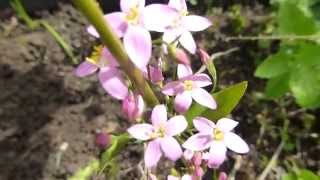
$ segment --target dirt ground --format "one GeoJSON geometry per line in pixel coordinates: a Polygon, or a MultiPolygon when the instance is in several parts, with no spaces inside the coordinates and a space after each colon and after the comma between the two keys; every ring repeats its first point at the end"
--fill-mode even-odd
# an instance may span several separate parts
{"type": "MultiPolygon", "coordinates": [[[[22,23],[18,22],[16,16],[6,16],[0,24],[0,174],[0,180],[54,180],[65,179],[99,155],[99,150],[94,143],[95,131],[103,129],[114,133],[124,131],[129,125],[121,115],[119,102],[108,97],[94,76],[87,78],[80,79],[74,76],[73,72],[75,67],[49,33],[42,28],[32,31],[22,23]],[[67,149],[63,151],[60,147],[68,143],[67,149]]],[[[279,112],[284,108],[290,115],[290,123],[289,134],[297,148],[286,147],[281,154],[279,163],[267,179],[277,179],[277,172],[284,172],[286,168],[285,161],[293,161],[314,171],[320,171],[320,157],[316,154],[320,153],[319,136],[314,135],[319,132],[319,121],[312,123],[307,129],[303,120],[307,117],[320,118],[320,111],[301,110],[295,105],[290,96],[285,98],[287,103],[283,108],[277,101],[269,101],[259,98],[265,82],[253,77],[257,57],[262,58],[274,50],[273,44],[266,48],[259,48],[257,42],[224,42],[223,37],[235,34],[230,29],[230,20],[226,14],[221,12],[210,17],[219,24],[208,32],[198,36],[199,43],[213,52],[223,51],[237,46],[240,50],[216,61],[219,77],[219,86],[224,87],[245,80],[249,80],[249,90],[233,114],[233,118],[241,123],[236,130],[250,145],[251,149],[250,153],[242,158],[229,153],[229,161],[222,167],[229,172],[233,170],[237,172],[235,177],[240,180],[255,179],[261,173],[280,142],[279,127],[283,120],[279,112]],[[239,168],[234,168],[236,158],[236,164],[242,164],[239,168]]],[[[78,59],[82,60],[89,52],[95,40],[85,32],[86,21],[70,4],[60,4],[58,8],[49,12],[45,10],[37,12],[37,16],[49,22],[66,40],[72,47],[78,59]]],[[[141,149],[134,146],[122,153],[122,179],[139,179],[139,173],[134,169],[130,171],[130,167],[137,165],[141,156],[141,149]]],[[[252,16],[263,17],[269,12],[264,12],[262,4],[254,4],[242,10],[249,23],[243,33],[254,33],[258,31],[254,23],[262,23],[252,16]]]]}

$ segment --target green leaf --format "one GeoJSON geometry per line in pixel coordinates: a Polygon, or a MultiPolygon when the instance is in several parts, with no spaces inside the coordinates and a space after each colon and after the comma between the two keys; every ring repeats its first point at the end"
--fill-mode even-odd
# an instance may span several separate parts
{"type": "Polygon", "coordinates": [[[75,173],[72,177],[68,178],[68,180],[86,180],[90,179],[91,176],[99,170],[99,164],[100,164],[98,160],[94,160],[90,162],[86,167],[82,168],[75,173]]]}
{"type": "Polygon", "coordinates": [[[277,98],[283,96],[287,91],[288,93],[290,89],[289,84],[290,74],[288,73],[286,73],[279,76],[269,79],[266,86],[265,92],[267,96],[267,97],[272,98],[277,98]]]}
{"type": "Polygon", "coordinates": [[[213,94],[213,96],[216,101],[218,106],[216,110],[208,110],[208,108],[202,106],[196,103],[194,103],[190,109],[189,109],[185,115],[188,121],[189,125],[191,125],[194,118],[198,116],[203,116],[215,121],[230,114],[239,102],[246,90],[247,86],[247,81],[246,81],[239,83],[224,89],[218,92],[213,94]]]}
{"type": "Polygon", "coordinates": [[[259,65],[255,72],[255,76],[257,77],[264,78],[271,78],[276,77],[287,72],[288,70],[288,62],[290,58],[290,50],[288,49],[284,49],[282,48],[277,54],[270,56],[259,65]]]}
{"type": "Polygon", "coordinates": [[[279,33],[284,34],[285,34],[308,35],[316,33],[317,31],[316,21],[311,17],[308,16],[299,8],[297,3],[294,3],[289,1],[285,1],[280,3],[279,12],[277,20],[279,27],[279,33]]]}
{"type": "Polygon", "coordinates": [[[242,82],[222,90],[214,94],[214,97],[219,107],[215,110],[207,110],[201,115],[208,118],[211,120],[215,121],[228,115],[229,115],[239,102],[246,90],[248,85],[247,81],[243,81],[245,82],[242,82]]]}
{"type": "Polygon", "coordinates": [[[112,159],[122,150],[124,146],[126,146],[130,139],[129,135],[126,133],[125,133],[118,136],[113,136],[112,138],[111,145],[104,153],[103,151],[102,158],[102,162],[106,162],[112,159]]]}
{"type": "Polygon", "coordinates": [[[303,170],[298,171],[298,180],[320,180],[320,176],[319,176],[315,174],[311,171],[306,169],[301,169],[303,170]]]}

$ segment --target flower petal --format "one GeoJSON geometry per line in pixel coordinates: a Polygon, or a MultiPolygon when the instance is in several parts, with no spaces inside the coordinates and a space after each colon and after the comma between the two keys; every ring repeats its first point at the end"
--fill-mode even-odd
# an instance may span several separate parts
{"type": "Polygon", "coordinates": [[[126,12],[126,13],[130,11],[130,9],[137,7],[138,7],[138,10],[142,10],[145,5],[145,0],[120,0],[120,7],[122,12],[126,12]]]}
{"type": "Polygon", "coordinates": [[[207,28],[213,24],[207,19],[207,18],[195,15],[187,15],[189,16],[184,16],[182,19],[183,24],[185,28],[189,31],[201,31],[207,28]]]}
{"type": "Polygon", "coordinates": [[[217,124],[217,128],[223,131],[223,132],[227,132],[233,130],[238,124],[238,122],[231,119],[225,118],[221,118],[223,119],[218,120],[217,124]]]}
{"type": "Polygon", "coordinates": [[[192,136],[188,139],[187,140],[182,146],[187,149],[194,151],[201,151],[206,149],[210,147],[212,139],[210,135],[198,133],[192,136]]]}
{"type": "Polygon", "coordinates": [[[227,149],[223,142],[221,141],[213,141],[211,144],[211,146],[209,152],[208,157],[205,158],[208,158],[208,167],[211,168],[217,168],[223,163],[226,158],[226,153],[227,149]]]}
{"type": "Polygon", "coordinates": [[[233,132],[229,132],[224,134],[224,141],[227,147],[231,150],[238,153],[245,153],[249,152],[249,148],[246,142],[240,137],[234,133],[233,132]]]}
{"type": "Polygon", "coordinates": [[[87,61],[85,61],[81,63],[75,70],[75,75],[79,77],[84,77],[89,75],[97,71],[98,69],[99,68],[95,65],[87,61]]]}
{"type": "Polygon", "coordinates": [[[139,140],[148,140],[150,139],[150,135],[154,130],[153,126],[149,124],[137,124],[132,126],[127,130],[130,135],[139,140]]]}
{"type": "Polygon", "coordinates": [[[181,88],[181,82],[177,81],[173,81],[168,83],[162,88],[162,93],[166,95],[172,96],[177,94],[181,88]]]}
{"type": "Polygon", "coordinates": [[[145,28],[151,31],[162,32],[164,32],[168,26],[169,27],[171,25],[175,18],[179,16],[179,13],[173,8],[163,4],[153,4],[146,6],[143,11],[143,21],[145,28]],[[167,18],[162,18],[165,17],[167,18]]]}
{"type": "Polygon", "coordinates": [[[177,74],[179,79],[181,79],[181,78],[189,76],[193,74],[191,67],[188,65],[182,64],[178,64],[177,69],[177,74]]]}
{"type": "Polygon", "coordinates": [[[167,123],[167,111],[165,106],[163,105],[156,105],[153,109],[152,111],[151,118],[152,123],[154,127],[158,127],[163,126],[167,123]]]}
{"type": "Polygon", "coordinates": [[[184,116],[180,115],[172,117],[168,120],[165,128],[166,132],[166,135],[170,136],[174,136],[179,134],[185,130],[187,128],[188,124],[184,116]]]}
{"type": "Polygon", "coordinates": [[[187,174],[186,174],[182,176],[181,180],[193,180],[193,177],[191,175],[187,174]]]}
{"type": "Polygon", "coordinates": [[[187,50],[192,54],[195,54],[196,50],[196,44],[191,33],[188,31],[186,31],[180,36],[179,41],[183,47],[187,50]]]}
{"type": "Polygon", "coordinates": [[[114,68],[104,67],[105,68],[101,68],[99,74],[98,74],[100,82],[105,90],[106,90],[108,94],[109,94],[113,97],[120,100],[124,99],[127,96],[128,92],[128,88],[125,83],[122,77],[121,73],[118,69],[114,68]]]}
{"type": "Polygon", "coordinates": [[[187,5],[185,0],[170,0],[168,4],[169,6],[174,8],[179,11],[187,11],[187,5]]]}
{"type": "Polygon", "coordinates": [[[96,29],[91,25],[87,27],[87,31],[88,33],[96,38],[99,38],[100,36],[98,32],[97,33],[96,29]]]}
{"type": "Polygon", "coordinates": [[[202,105],[211,109],[216,109],[217,107],[216,103],[212,96],[205,90],[201,88],[197,88],[192,90],[192,97],[195,101],[201,105],[202,105]]]}
{"type": "Polygon", "coordinates": [[[193,124],[194,126],[200,133],[205,134],[212,134],[213,132],[214,127],[215,129],[215,123],[203,117],[197,117],[193,120],[193,124]]]}
{"type": "Polygon", "coordinates": [[[173,161],[175,161],[179,159],[182,155],[182,150],[179,143],[178,144],[177,140],[172,137],[168,136],[166,137],[161,139],[160,142],[161,148],[164,153],[165,156],[169,159],[173,161]]]}
{"type": "Polygon", "coordinates": [[[121,12],[115,12],[107,14],[104,17],[106,21],[110,24],[113,30],[118,36],[119,37],[123,37],[124,33],[127,31],[128,25],[126,21],[125,20],[125,14],[121,12]]]}
{"type": "Polygon", "coordinates": [[[124,42],[124,46],[131,60],[138,68],[142,70],[145,68],[149,61],[151,57],[152,46],[151,37],[149,32],[143,28],[138,26],[129,26],[129,27],[125,35],[123,40],[124,42]]]}
{"type": "Polygon", "coordinates": [[[176,111],[182,113],[186,112],[188,110],[192,103],[192,97],[190,91],[184,91],[184,92],[177,94],[174,100],[174,106],[176,111]]]}
{"type": "Polygon", "coordinates": [[[212,84],[212,82],[210,78],[207,74],[201,73],[199,74],[194,74],[194,75],[190,77],[190,81],[191,80],[195,83],[196,87],[200,87],[199,88],[208,86],[212,84]]]}
{"type": "Polygon", "coordinates": [[[148,143],[145,153],[144,157],[145,165],[150,168],[156,166],[161,157],[162,154],[159,140],[157,139],[148,143]]]}
{"type": "Polygon", "coordinates": [[[174,41],[182,34],[182,30],[178,28],[173,28],[175,29],[169,29],[165,31],[164,30],[163,37],[163,41],[170,44],[170,43],[174,43],[172,42],[174,41]]]}

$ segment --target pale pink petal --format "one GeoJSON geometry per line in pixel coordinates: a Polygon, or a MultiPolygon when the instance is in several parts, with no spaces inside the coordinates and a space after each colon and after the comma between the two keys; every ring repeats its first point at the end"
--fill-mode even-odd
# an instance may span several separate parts
{"type": "Polygon", "coordinates": [[[190,77],[190,80],[192,80],[196,86],[197,87],[199,88],[208,86],[212,84],[212,82],[210,78],[207,74],[201,73],[200,74],[196,74],[190,77]]]}
{"type": "Polygon", "coordinates": [[[121,12],[112,12],[114,13],[106,14],[104,17],[106,21],[110,24],[113,30],[118,36],[119,37],[123,37],[123,36],[127,30],[128,26],[127,22],[125,20],[125,14],[121,12]]]}
{"type": "Polygon", "coordinates": [[[190,91],[184,91],[184,92],[177,94],[174,100],[174,106],[176,111],[182,113],[186,112],[188,110],[192,103],[192,98],[191,94],[192,95],[190,91]]]}
{"type": "Polygon", "coordinates": [[[192,150],[186,149],[183,153],[183,157],[187,160],[191,160],[194,155],[194,152],[192,150]]]}
{"type": "Polygon", "coordinates": [[[137,95],[136,96],[136,106],[137,104],[136,112],[135,112],[138,117],[140,117],[143,113],[145,105],[144,101],[141,95],[139,94],[137,95]]]}
{"type": "Polygon", "coordinates": [[[201,31],[207,28],[213,24],[207,18],[195,15],[187,15],[189,16],[185,16],[182,18],[183,26],[189,31],[201,31]]]}
{"type": "Polygon", "coordinates": [[[193,124],[194,126],[200,133],[205,134],[212,134],[213,132],[214,127],[215,129],[215,123],[203,117],[197,117],[193,120],[193,124]]]}
{"type": "Polygon", "coordinates": [[[185,130],[187,128],[188,124],[184,116],[180,115],[172,117],[168,120],[165,129],[167,137],[168,136],[174,136],[179,134],[185,130]]]}
{"type": "Polygon", "coordinates": [[[235,134],[231,132],[227,132],[229,133],[224,133],[224,141],[227,147],[231,150],[238,153],[245,153],[249,152],[249,148],[247,144],[242,138],[235,134]]]}
{"type": "Polygon", "coordinates": [[[163,4],[153,4],[146,6],[143,11],[143,23],[146,29],[151,30],[149,31],[163,32],[169,27],[177,16],[179,16],[179,13],[173,8],[163,4]]]}
{"type": "Polygon", "coordinates": [[[101,37],[100,36],[98,32],[97,33],[96,29],[91,25],[87,27],[87,32],[91,35],[97,38],[101,37]]]}
{"type": "Polygon", "coordinates": [[[211,135],[198,133],[189,138],[182,146],[187,149],[194,151],[201,151],[206,149],[210,147],[212,139],[211,135]]]}
{"type": "Polygon", "coordinates": [[[160,159],[162,154],[159,140],[156,139],[148,143],[145,153],[144,157],[145,165],[150,168],[151,167],[155,167],[160,159]]]}
{"type": "Polygon", "coordinates": [[[152,111],[151,118],[152,123],[154,127],[156,127],[165,126],[167,122],[167,111],[165,105],[156,105],[153,109],[152,111]]]}
{"type": "Polygon", "coordinates": [[[125,83],[119,70],[115,68],[111,68],[105,67],[106,68],[101,68],[99,74],[98,74],[100,82],[105,90],[106,90],[108,94],[109,94],[113,97],[120,100],[124,99],[127,96],[128,92],[128,88],[125,83]]]}
{"type": "Polygon", "coordinates": [[[178,37],[182,34],[182,30],[180,29],[174,28],[176,29],[169,29],[164,32],[163,37],[163,41],[170,44],[172,43],[176,40],[178,40],[178,37]]]}
{"type": "Polygon", "coordinates": [[[183,47],[187,50],[192,54],[195,54],[196,50],[196,44],[192,35],[189,31],[186,31],[180,36],[179,41],[183,47]]]}
{"type": "Polygon", "coordinates": [[[106,61],[108,66],[111,67],[118,67],[119,65],[117,61],[113,56],[109,50],[105,47],[104,47],[102,51],[102,60],[106,61]]]}
{"type": "Polygon", "coordinates": [[[75,70],[75,75],[79,77],[84,77],[89,75],[92,74],[98,70],[98,67],[95,65],[87,61],[85,61],[81,63],[75,70]]]}
{"type": "Polygon", "coordinates": [[[233,130],[238,124],[239,123],[231,119],[225,118],[221,118],[223,119],[218,120],[217,124],[217,128],[224,132],[227,132],[233,130]]]}
{"type": "Polygon", "coordinates": [[[203,106],[207,107],[211,109],[216,109],[217,107],[216,101],[213,98],[207,91],[201,88],[197,88],[192,90],[192,98],[198,103],[203,106]]]}
{"type": "Polygon", "coordinates": [[[180,180],[180,177],[175,176],[171,175],[170,174],[167,178],[167,180],[180,180]]]}
{"type": "Polygon", "coordinates": [[[221,172],[220,171],[218,180],[228,180],[228,177],[226,173],[225,172],[221,172]]]}
{"type": "Polygon", "coordinates": [[[145,5],[145,0],[120,0],[120,7],[122,12],[129,12],[131,8],[135,8],[136,7],[140,10],[142,10],[145,5]]]}
{"type": "Polygon", "coordinates": [[[223,142],[221,141],[213,141],[212,143],[211,141],[211,146],[209,151],[208,160],[208,167],[211,168],[217,168],[223,163],[226,158],[226,153],[227,149],[223,142]]]}
{"type": "Polygon", "coordinates": [[[177,94],[180,90],[183,90],[181,86],[182,86],[181,83],[182,82],[177,81],[173,81],[168,83],[162,88],[162,93],[166,95],[172,96],[177,94]]]}
{"type": "Polygon", "coordinates": [[[152,46],[151,37],[150,33],[145,29],[141,27],[137,26],[129,26],[129,27],[125,35],[123,40],[124,42],[124,46],[131,60],[138,68],[142,70],[145,68],[149,61],[151,57],[152,46]]]}
{"type": "Polygon", "coordinates": [[[162,70],[160,66],[149,66],[150,79],[152,83],[158,83],[164,80],[163,73],[162,75],[162,70]]]}
{"type": "Polygon", "coordinates": [[[177,74],[179,79],[181,79],[181,78],[189,76],[193,74],[191,67],[188,65],[182,64],[178,64],[177,69],[177,74]]]}
{"type": "Polygon", "coordinates": [[[179,159],[182,155],[182,150],[179,143],[178,144],[177,140],[172,137],[168,136],[165,137],[160,140],[160,142],[161,148],[164,153],[165,156],[169,159],[173,161],[175,161],[179,159]]]}
{"type": "Polygon", "coordinates": [[[186,0],[169,0],[168,6],[169,4],[169,6],[174,8],[179,11],[187,11],[187,7],[186,0]]]}
{"type": "Polygon", "coordinates": [[[150,139],[150,135],[154,130],[153,126],[149,124],[137,124],[135,125],[134,125],[127,130],[130,135],[139,140],[148,140],[150,139]]]}
{"type": "Polygon", "coordinates": [[[193,180],[192,176],[188,174],[186,174],[182,176],[181,180],[193,180]]]}

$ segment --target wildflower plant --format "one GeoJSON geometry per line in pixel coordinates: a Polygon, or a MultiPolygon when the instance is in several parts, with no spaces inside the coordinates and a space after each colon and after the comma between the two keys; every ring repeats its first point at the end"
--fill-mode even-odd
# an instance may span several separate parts
{"type": "Polygon", "coordinates": [[[101,40],[103,44],[96,47],[91,55],[75,69],[75,74],[80,78],[96,73],[99,80],[106,93],[117,100],[122,101],[122,112],[131,125],[123,134],[113,134],[107,148],[102,154],[98,171],[104,171],[109,179],[115,178],[117,174],[118,154],[131,144],[140,144],[144,149],[144,176],[155,180],[160,174],[155,173],[159,161],[168,160],[178,164],[171,167],[171,174],[161,175],[169,179],[199,180],[210,168],[218,172],[220,166],[227,158],[227,149],[242,154],[249,152],[249,145],[232,131],[239,123],[227,117],[238,103],[247,88],[247,82],[242,82],[216,92],[217,73],[212,59],[204,49],[198,48],[191,32],[198,32],[208,28],[212,25],[209,19],[188,12],[185,0],[170,0],[168,4],[154,4],[146,5],[145,0],[120,0],[121,11],[103,15],[97,3],[93,0],[73,0],[74,4],[79,8],[92,24],[87,29],[88,33],[101,40]],[[209,75],[200,70],[193,72],[191,64],[196,60],[190,60],[187,53],[194,54],[208,71],[209,75]],[[174,73],[172,77],[167,75],[172,69],[174,73]],[[151,33],[155,35],[159,39],[152,39],[151,33]]]}

